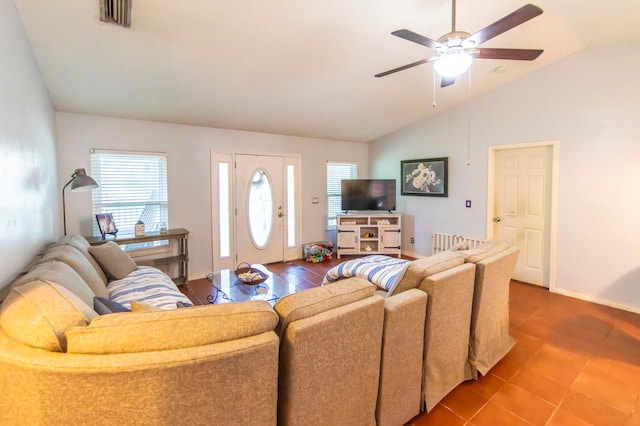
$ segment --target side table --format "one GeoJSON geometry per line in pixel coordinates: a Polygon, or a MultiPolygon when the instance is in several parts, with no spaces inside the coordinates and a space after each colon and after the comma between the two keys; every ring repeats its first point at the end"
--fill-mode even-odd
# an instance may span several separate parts
{"type": "Polygon", "coordinates": [[[120,245],[166,240],[177,240],[178,244],[178,255],[171,253],[168,255],[151,259],[150,260],[152,266],[166,265],[178,263],[178,275],[171,278],[176,285],[185,285],[188,281],[188,243],[189,231],[183,228],[177,228],[175,229],[169,229],[166,233],[154,232],[149,232],[142,236],[134,236],[130,235],[116,236],[112,238],[92,237],[85,237],[92,246],[103,244],[109,241],[113,241],[120,245]]]}

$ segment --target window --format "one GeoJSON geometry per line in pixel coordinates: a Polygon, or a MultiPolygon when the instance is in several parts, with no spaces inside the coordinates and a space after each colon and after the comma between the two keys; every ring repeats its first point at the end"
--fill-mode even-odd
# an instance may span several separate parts
{"type": "Polygon", "coordinates": [[[341,181],[344,179],[353,179],[357,178],[357,163],[333,162],[327,162],[327,204],[328,208],[327,221],[327,225],[333,228],[336,224],[336,214],[342,210],[341,205],[341,181]]]}
{"type": "MultiPolygon", "coordinates": [[[[145,232],[158,231],[161,224],[168,228],[168,207],[166,155],[162,153],[146,153],[96,150],[91,150],[91,175],[100,186],[92,192],[93,199],[92,206],[93,214],[112,213],[119,235],[133,235],[136,223],[140,220],[145,224],[145,232]]],[[[94,220],[92,233],[96,236],[101,235],[94,220]]],[[[126,247],[127,250],[142,248],[138,243],[135,247],[126,247]]],[[[167,240],[154,243],[162,246],[167,244],[167,240]]],[[[145,244],[145,248],[150,246],[145,244]]]]}

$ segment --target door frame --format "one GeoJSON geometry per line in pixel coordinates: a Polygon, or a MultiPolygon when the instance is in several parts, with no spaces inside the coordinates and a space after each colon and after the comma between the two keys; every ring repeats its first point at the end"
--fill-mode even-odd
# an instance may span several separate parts
{"type": "Polygon", "coordinates": [[[549,235],[550,239],[549,244],[548,260],[549,270],[549,290],[553,292],[556,286],[557,272],[557,218],[559,163],[559,141],[553,140],[551,141],[544,141],[523,143],[494,146],[489,146],[488,159],[487,206],[486,226],[488,239],[493,238],[493,226],[495,191],[495,178],[496,156],[498,151],[502,151],[516,149],[542,147],[551,147],[552,152],[551,155],[552,160],[551,175],[551,192],[550,196],[551,204],[548,208],[546,214],[549,214],[549,235]]]}
{"type": "Polygon", "coordinates": [[[287,166],[294,166],[294,202],[293,208],[295,212],[295,238],[294,245],[289,245],[289,236],[287,222],[283,227],[284,261],[301,258],[302,207],[301,192],[302,179],[301,168],[301,158],[300,154],[272,153],[264,153],[252,151],[215,151],[211,148],[210,155],[210,169],[211,217],[212,271],[218,271],[224,269],[235,269],[237,265],[236,257],[237,257],[235,217],[236,202],[235,195],[235,161],[236,155],[274,156],[282,158],[283,172],[283,199],[285,215],[289,213],[287,178],[287,166]],[[230,163],[229,177],[230,187],[227,200],[232,211],[228,213],[231,215],[229,234],[230,239],[229,256],[221,256],[220,249],[220,237],[218,228],[220,223],[220,215],[218,187],[218,162],[230,163]]]}

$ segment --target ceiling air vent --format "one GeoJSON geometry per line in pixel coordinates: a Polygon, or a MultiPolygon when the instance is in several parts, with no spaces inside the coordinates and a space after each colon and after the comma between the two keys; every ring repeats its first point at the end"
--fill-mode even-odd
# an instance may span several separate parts
{"type": "Polygon", "coordinates": [[[100,0],[100,21],[112,23],[128,28],[131,26],[131,0],[100,0]]]}

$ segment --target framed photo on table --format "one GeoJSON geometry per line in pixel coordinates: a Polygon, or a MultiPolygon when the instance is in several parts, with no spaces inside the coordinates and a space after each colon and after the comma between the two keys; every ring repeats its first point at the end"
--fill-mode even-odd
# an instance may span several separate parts
{"type": "Polygon", "coordinates": [[[104,238],[108,234],[112,235],[116,235],[118,231],[115,222],[111,213],[105,213],[103,214],[97,214],[95,215],[102,238],[104,238]]]}
{"type": "Polygon", "coordinates": [[[434,196],[448,197],[448,157],[444,158],[439,158],[401,161],[401,195],[407,195],[434,196]]]}

